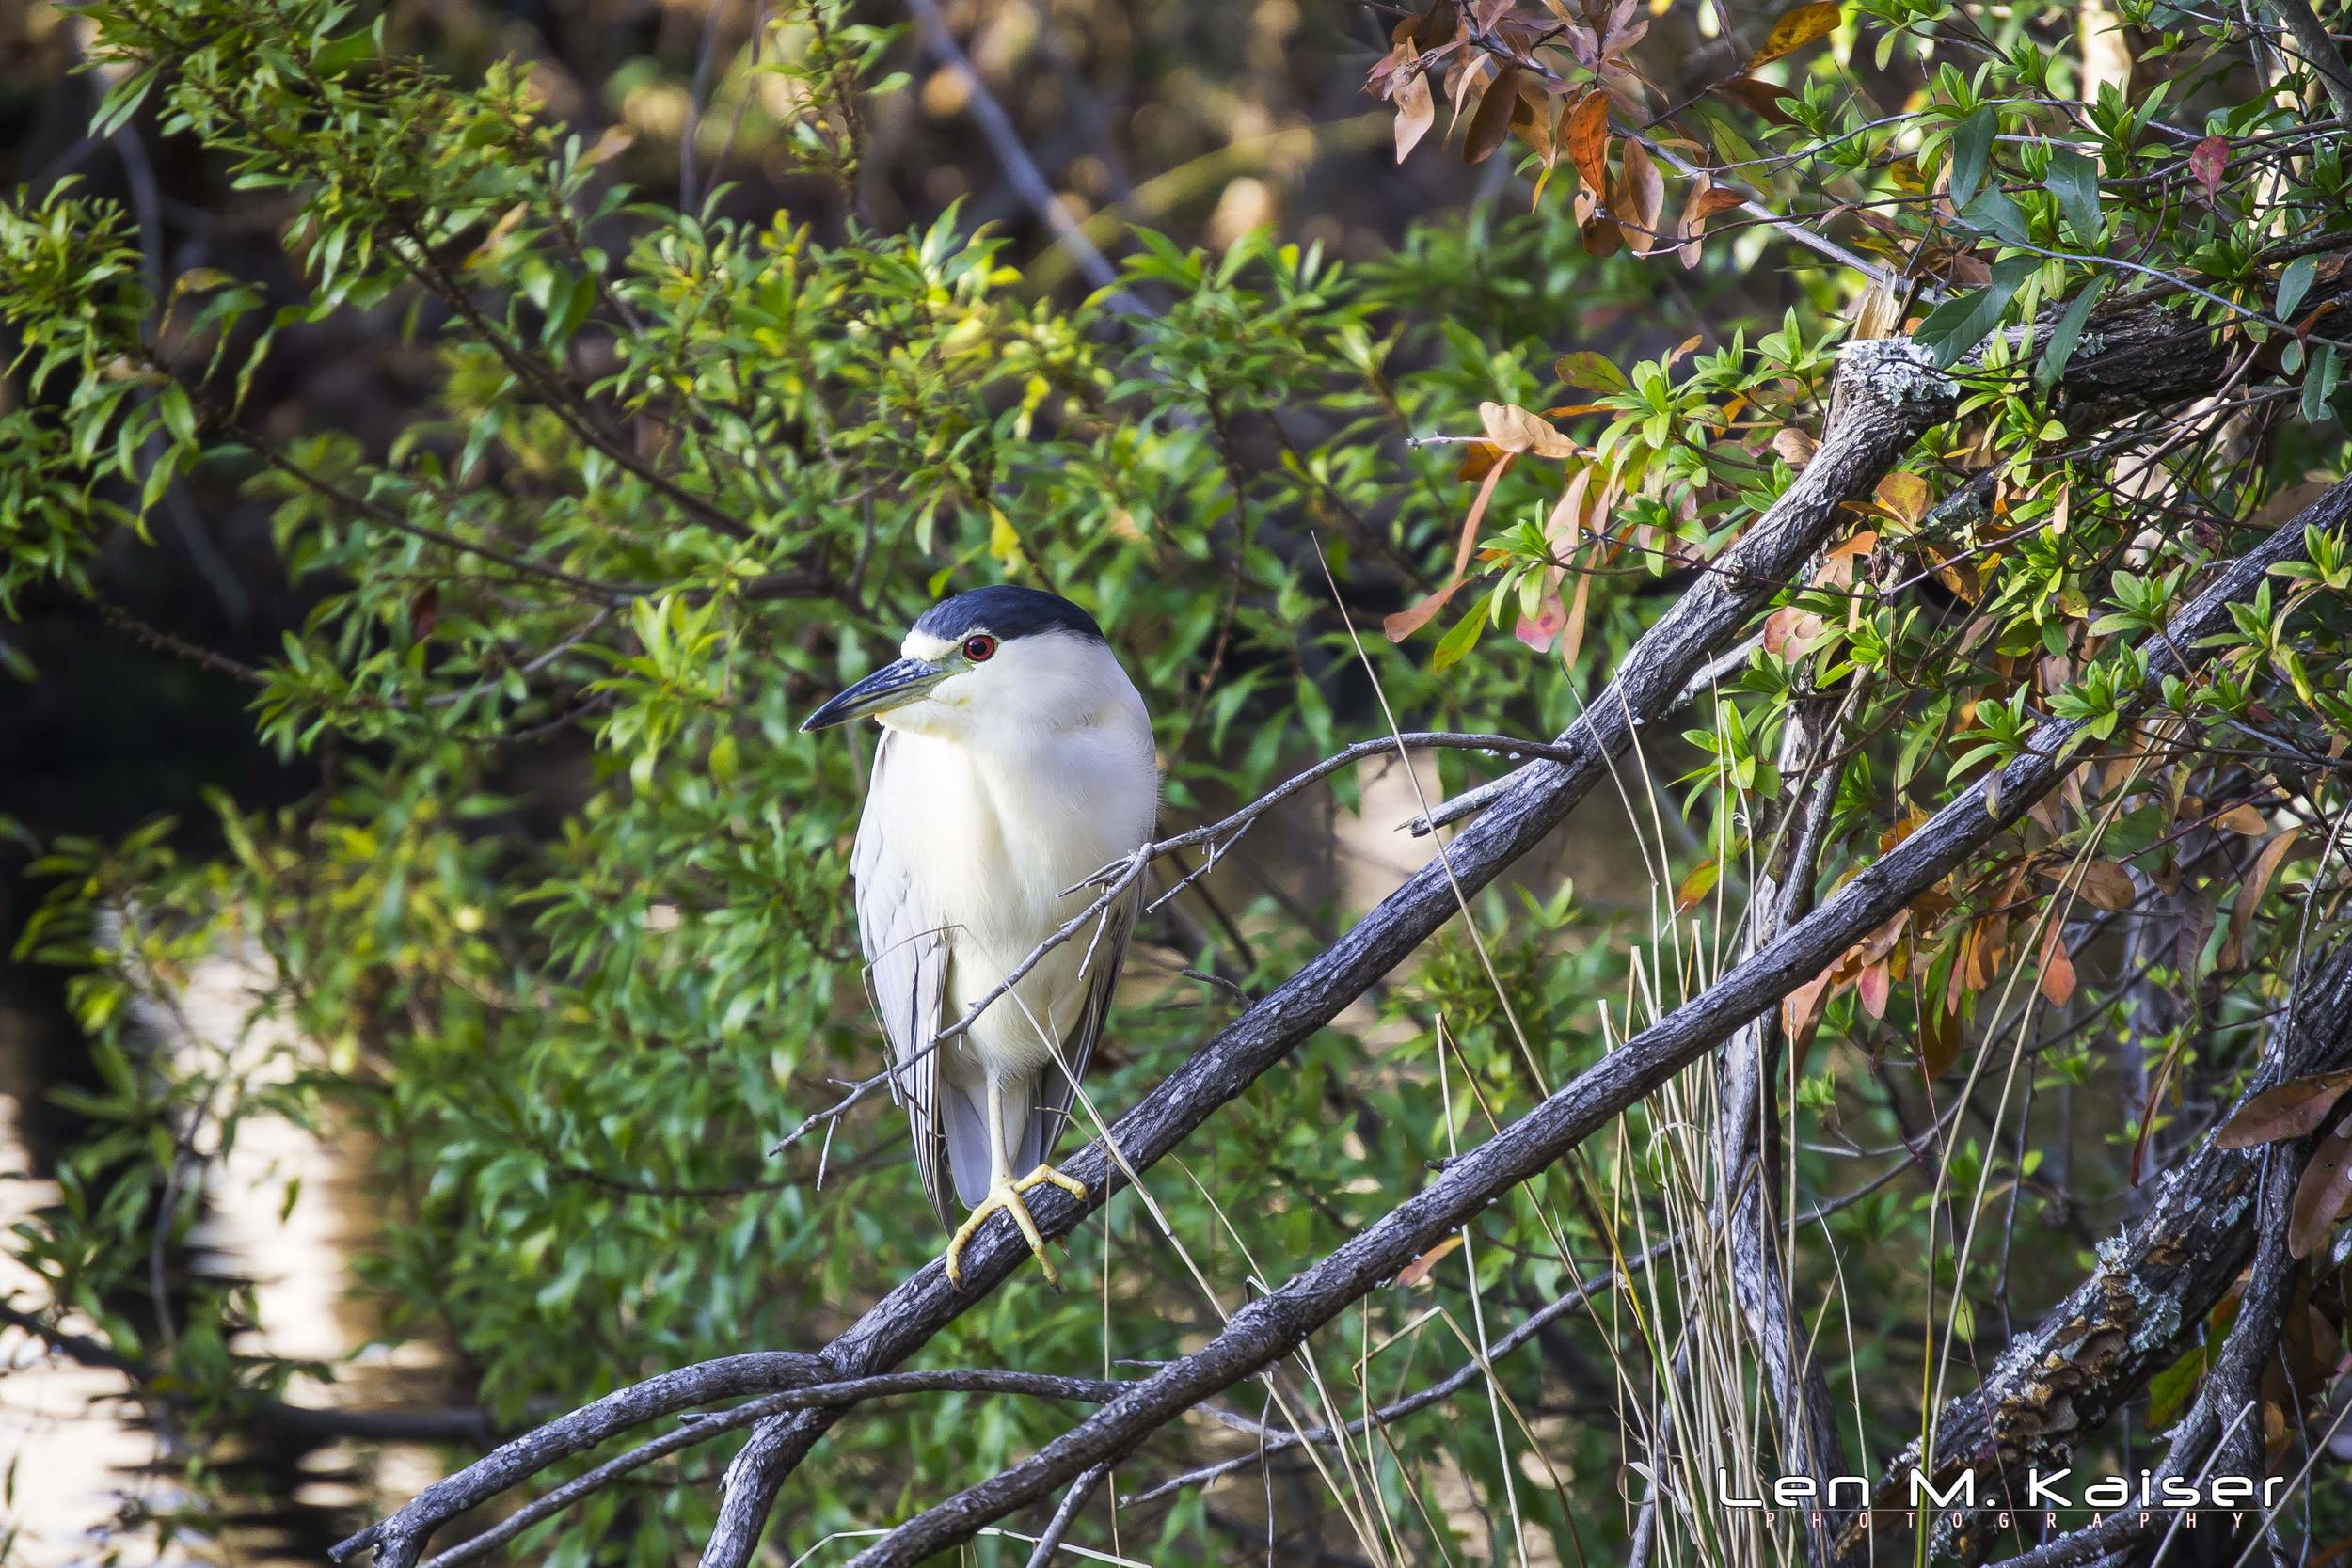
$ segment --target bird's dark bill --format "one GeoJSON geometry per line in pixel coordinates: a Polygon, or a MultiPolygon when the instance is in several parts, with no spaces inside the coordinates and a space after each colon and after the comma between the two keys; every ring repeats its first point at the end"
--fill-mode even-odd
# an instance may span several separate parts
{"type": "Polygon", "coordinates": [[[833,697],[803,721],[800,728],[804,733],[834,727],[859,718],[882,712],[916,701],[950,672],[939,664],[904,657],[877,671],[833,697]]]}

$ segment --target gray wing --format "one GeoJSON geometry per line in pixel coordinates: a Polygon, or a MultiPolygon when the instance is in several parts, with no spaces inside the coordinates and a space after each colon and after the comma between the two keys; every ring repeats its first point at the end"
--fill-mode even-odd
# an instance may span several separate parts
{"type": "Polygon", "coordinates": [[[917,782],[892,768],[892,736],[886,730],[876,751],[868,799],[852,849],[851,870],[869,997],[881,1021],[896,1068],[889,1084],[893,1095],[909,1112],[916,1162],[927,1196],[944,1224],[948,1223],[949,1173],[944,1134],[937,1050],[928,1049],[941,1026],[949,952],[946,929],[937,911],[927,909],[903,845],[896,853],[878,823],[890,820],[892,793],[912,790],[917,782]]]}
{"type": "Polygon", "coordinates": [[[1116,901],[1106,911],[1099,942],[1090,927],[1071,939],[1084,952],[1092,943],[1092,960],[1087,971],[1088,990],[1080,1017],[1062,1041],[1062,1062],[1042,1067],[1036,1085],[1034,1107],[1025,1126],[1013,1164],[1015,1172],[1027,1172],[1049,1158],[1069,1118],[1077,1080],[1083,1077],[1105,1024],[1142,898],[1143,887],[1139,881],[1131,895],[1116,901]]]}

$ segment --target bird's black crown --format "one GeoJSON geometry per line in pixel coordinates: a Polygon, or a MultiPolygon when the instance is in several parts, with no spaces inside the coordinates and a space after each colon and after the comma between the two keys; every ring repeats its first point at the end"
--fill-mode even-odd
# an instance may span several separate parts
{"type": "Polygon", "coordinates": [[[1049,592],[1011,585],[991,585],[958,594],[935,605],[918,619],[914,630],[954,643],[973,632],[984,630],[1003,641],[1050,632],[1061,632],[1104,641],[1104,634],[1094,618],[1074,603],[1049,592]]]}

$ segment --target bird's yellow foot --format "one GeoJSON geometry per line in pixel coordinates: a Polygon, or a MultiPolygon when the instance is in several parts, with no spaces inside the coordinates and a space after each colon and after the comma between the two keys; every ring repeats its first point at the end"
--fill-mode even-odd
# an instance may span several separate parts
{"type": "Polygon", "coordinates": [[[1021,1195],[1041,1184],[1052,1184],[1082,1200],[1087,1195],[1085,1184],[1042,1163],[1027,1176],[997,1183],[973,1211],[952,1237],[946,1253],[946,1270],[952,1283],[961,1288],[962,1281],[960,1256],[964,1245],[992,1213],[1000,1209],[1010,1213],[1051,1285],[1059,1286],[1058,1275],[1045,1249],[1045,1243],[1021,1195]]]}

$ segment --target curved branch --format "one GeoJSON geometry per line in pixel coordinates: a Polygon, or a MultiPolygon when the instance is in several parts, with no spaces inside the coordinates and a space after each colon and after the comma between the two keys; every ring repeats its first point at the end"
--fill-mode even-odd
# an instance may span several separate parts
{"type": "MultiPolygon", "coordinates": [[[[1399,1268],[1513,1189],[1544,1170],[1749,1020],[1762,1013],[2003,831],[2072,771],[2089,724],[2052,720],[2038,725],[2026,753],[1976,784],[1777,941],[1741,961],[1717,984],[1631,1038],[1498,1135],[1450,1165],[1433,1183],[1284,1286],[1249,1303],[1200,1351],[1170,1365],[1028,1459],[919,1514],[853,1559],[854,1568],[912,1564],[970,1537],[992,1520],[1038,1499],[1096,1465],[1120,1459],[1185,1410],[1272,1364],[1399,1268]]],[[[2167,675],[2186,674],[2204,640],[2229,625],[2231,606],[2252,595],[2273,564],[2302,556],[2309,529],[2339,533],[2352,517],[2352,481],[2348,479],[2235,562],[2167,627],[2148,657],[2149,676],[2127,707],[2144,710],[2167,675]]]]}

